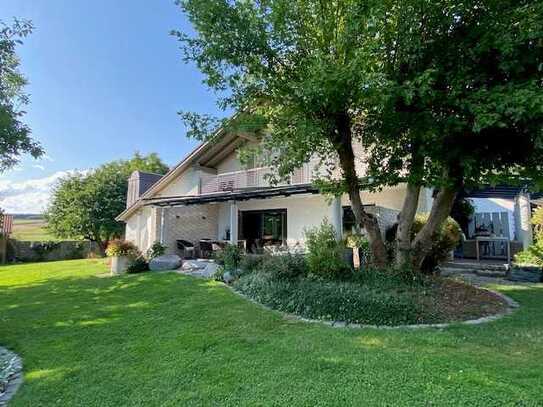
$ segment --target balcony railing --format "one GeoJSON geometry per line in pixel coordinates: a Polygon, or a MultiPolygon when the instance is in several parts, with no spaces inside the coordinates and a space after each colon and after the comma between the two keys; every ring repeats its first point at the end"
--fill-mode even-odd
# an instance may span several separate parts
{"type": "Polygon", "coordinates": [[[311,183],[313,179],[313,171],[308,163],[301,168],[297,170],[290,176],[288,180],[277,183],[272,185],[267,174],[271,173],[270,167],[263,167],[239,171],[224,173],[216,175],[202,175],[200,182],[200,193],[205,194],[236,191],[246,189],[256,189],[277,186],[281,186],[303,184],[311,183]]]}

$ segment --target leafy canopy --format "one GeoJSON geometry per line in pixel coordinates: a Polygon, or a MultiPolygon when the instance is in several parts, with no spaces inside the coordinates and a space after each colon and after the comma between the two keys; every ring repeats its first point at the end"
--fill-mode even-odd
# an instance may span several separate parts
{"type": "MultiPolygon", "coordinates": [[[[265,128],[264,147],[277,152],[272,163],[283,175],[306,162],[315,152],[327,161],[336,157],[334,139],[337,132],[337,119],[349,111],[359,111],[368,91],[365,85],[376,73],[369,64],[367,50],[359,45],[365,43],[370,21],[362,17],[366,15],[372,2],[342,1],[294,1],[278,0],[257,2],[212,0],[208,1],[185,0],[177,2],[188,15],[197,32],[196,36],[180,32],[173,32],[182,42],[186,60],[193,61],[206,76],[206,84],[224,95],[219,102],[222,107],[234,109],[245,113],[235,118],[238,126],[265,128]]],[[[207,134],[216,123],[209,116],[183,115],[192,130],[191,135],[201,136],[207,134]]]]}
{"type": "Polygon", "coordinates": [[[31,33],[33,27],[30,21],[15,19],[12,25],[8,25],[0,20],[0,172],[12,167],[18,163],[21,155],[27,152],[36,158],[43,154],[43,150],[39,143],[32,138],[30,128],[21,121],[25,113],[20,107],[29,104],[29,96],[22,91],[27,82],[19,70],[20,62],[16,54],[16,46],[22,44],[22,39],[31,33]]]}
{"type": "MultiPolygon", "coordinates": [[[[282,173],[287,173],[316,153],[326,160],[336,156],[338,119],[347,114],[354,138],[364,142],[369,166],[368,174],[375,187],[409,181],[423,185],[438,186],[449,181],[452,175],[468,186],[530,178],[541,181],[543,96],[542,87],[543,57],[543,6],[540,0],[401,0],[364,1],[356,0],[267,0],[263,1],[179,0],[178,5],[188,14],[197,34],[174,32],[183,45],[185,59],[194,62],[205,75],[207,85],[221,93],[220,106],[248,113],[242,118],[246,124],[252,117],[258,124],[256,128],[267,126],[264,143],[278,153],[273,162],[282,173]]],[[[202,137],[217,123],[210,117],[187,113],[182,115],[191,128],[189,134],[202,137]]]]}
{"type": "Polygon", "coordinates": [[[418,184],[439,186],[453,175],[467,186],[504,182],[524,182],[527,178],[542,183],[543,133],[543,18],[543,2],[536,0],[470,0],[466,1],[434,0],[393,1],[383,2],[387,10],[379,28],[380,34],[374,57],[383,62],[382,81],[376,86],[382,102],[372,101],[373,108],[367,110],[365,140],[372,153],[370,157],[370,174],[382,183],[397,183],[408,171],[408,180],[418,184]]]}
{"type": "Polygon", "coordinates": [[[103,165],[87,174],[73,174],[61,180],[54,190],[50,205],[46,213],[46,217],[50,230],[57,236],[63,238],[83,238],[98,242],[105,248],[109,240],[122,235],[123,226],[114,219],[126,208],[126,200],[129,175],[136,170],[161,174],[167,173],[168,168],[155,153],[144,156],[137,153],[129,160],[114,161],[103,165]]]}

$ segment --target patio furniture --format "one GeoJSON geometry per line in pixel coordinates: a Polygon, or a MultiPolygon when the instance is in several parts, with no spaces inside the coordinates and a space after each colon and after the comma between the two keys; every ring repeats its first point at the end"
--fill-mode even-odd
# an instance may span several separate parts
{"type": "Polygon", "coordinates": [[[491,243],[495,242],[500,243],[506,243],[506,253],[507,263],[510,264],[511,260],[511,249],[510,240],[506,237],[496,237],[478,236],[475,238],[476,244],[476,257],[477,261],[480,261],[480,243],[484,243],[489,247],[491,243]]]}
{"type": "Polygon", "coordinates": [[[177,248],[181,251],[182,255],[182,258],[193,258],[195,255],[195,248],[194,244],[186,240],[181,239],[177,239],[179,240],[176,240],[177,248]]]}
{"type": "Polygon", "coordinates": [[[210,258],[213,252],[212,240],[210,239],[201,239],[199,242],[199,248],[200,256],[204,258],[210,258]]]}

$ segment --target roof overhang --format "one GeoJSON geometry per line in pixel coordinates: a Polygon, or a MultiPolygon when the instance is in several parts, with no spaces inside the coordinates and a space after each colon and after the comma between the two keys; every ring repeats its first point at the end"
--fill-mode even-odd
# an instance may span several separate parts
{"type": "Polygon", "coordinates": [[[178,196],[154,198],[150,198],[144,199],[144,206],[167,207],[185,206],[192,205],[233,201],[242,201],[254,199],[264,199],[278,197],[287,197],[292,195],[309,194],[318,194],[320,190],[309,184],[303,184],[305,185],[285,186],[260,189],[248,189],[193,196],[178,196]]]}
{"type": "MultiPolygon", "coordinates": [[[[212,168],[219,163],[223,159],[232,153],[244,143],[248,141],[247,136],[233,132],[227,132],[224,126],[220,126],[208,140],[199,145],[179,163],[174,167],[152,186],[135,202],[116,217],[117,221],[125,221],[144,205],[144,202],[150,199],[172,182],[186,170],[192,166],[200,166],[208,168],[212,168]]],[[[233,120],[237,117],[237,113],[228,120],[233,120]]]]}

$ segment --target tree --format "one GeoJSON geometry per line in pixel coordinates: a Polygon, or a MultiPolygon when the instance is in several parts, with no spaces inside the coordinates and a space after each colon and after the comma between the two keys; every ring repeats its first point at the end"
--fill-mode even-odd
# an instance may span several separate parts
{"type": "Polygon", "coordinates": [[[31,33],[33,26],[29,21],[15,19],[11,27],[0,20],[0,172],[8,169],[17,164],[22,154],[29,153],[36,159],[44,153],[39,143],[31,137],[31,129],[21,121],[25,113],[20,107],[29,104],[29,96],[22,91],[27,82],[19,70],[20,62],[15,52],[16,46],[22,44],[22,39],[31,33]]]}
{"type": "Polygon", "coordinates": [[[121,160],[108,163],[87,174],[74,174],[61,179],[53,192],[51,203],[45,214],[49,228],[57,237],[66,238],[86,239],[97,242],[104,251],[109,241],[122,235],[123,229],[121,224],[115,220],[116,216],[126,208],[126,200],[129,175],[136,170],[161,174],[167,173],[168,168],[154,153],[144,157],[137,153],[129,160],[121,160]]]}
{"type": "Polygon", "coordinates": [[[367,142],[373,150],[370,160],[370,176],[383,177],[383,162],[388,163],[384,181],[406,179],[408,193],[399,219],[397,264],[411,263],[417,269],[430,250],[435,232],[450,213],[457,193],[463,187],[474,187],[497,183],[530,183],[541,186],[543,111],[542,75],[543,69],[543,1],[475,0],[462,2],[442,0],[438,1],[388,1],[383,3],[388,10],[380,28],[382,43],[379,49],[385,51],[375,58],[383,61],[383,81],[378,87],[383,103],[374,103],[378,108],[369,112],[365,119],[367,142]],[[412,240],[411,232],[421,186],[435,186],[438,191],[427,224],[412,240]]]}
{"type": "MultiPolygon", "coordinates": [[[[400,215],[397,236],[397,264],[419,268],[431,248],[432,238],[449,214],[457,192],[461,187],[505,180],[541,177],[542,95],[541,88],[542,52],[542,1],[484,0],[403,0],[367,1],[345,0],[271,0],[256,2],[213,0],[181,0],[179,5],[189,16],[198,35],[174,32],[183,45],[186,60],[196,62],[210,87],[225,94],[219,105],[243,111],[235,121],[264,123],[263,143],[279,154],[272,161],[280,174],[286,174],[309,159],[314,152],[329,162],[338,159],[343,176],[339,185],[329,184],[328,192],[348,193],[357,222],[368,232],[372,252],[378,266],[387,262],[379,227],[374,217],[365,212],[360,197],[361,187],[373,190],[392,185],[407,183],[407,195],[400,215]],[[412,238],[412,228],[421,187],[436,187],[437,193],[426,225],[412,238]],[[363,143],[369,170],[366,178],[360,180],[355,170],[355,142],[363,143]]],[[[203,135],[209,128],[210,118],[184,114],[193,135],[203,135]]]]}
{"type": "MultiPolygon", "coordinates": [[[[232,124],[247,128],[252,120],[259,128],[265,124],[262,143],[272,151],[277,151],[272,163],[280,176],[285,176],[307,161],[316,152],[327,164],[339,159],[344,181],[335,189],[335,193],[348,192],[356,222],[367,231],[375,263],[380,266],[386,265],[386,251],[376,218],[365,210],[360,196],[361,184],[356,172],[353,139],[360,137],[354,130],[362,114],[360,107],[366,92],[364,85],[370,72],[367,51],[359,45],[369,29],[363,17],[368,13],[368,3],[352,1],[295,1],[279,0],[256,2],[213,0],[183,0],[177,2],[188,15],[198,34],[194,36],[180,32],[173,32],[182,43],[186,60],[195,62],[206,77],[206,83],[214,90],[227,92],[220,102],[222,107],[230,107],[242,112],[232,124]]],[[[184,118],[191,129],[190,134],[202,137],[209,132],[211,120],[206,116],[198,120],[194,114],[185,114],[184,118]]]]}

